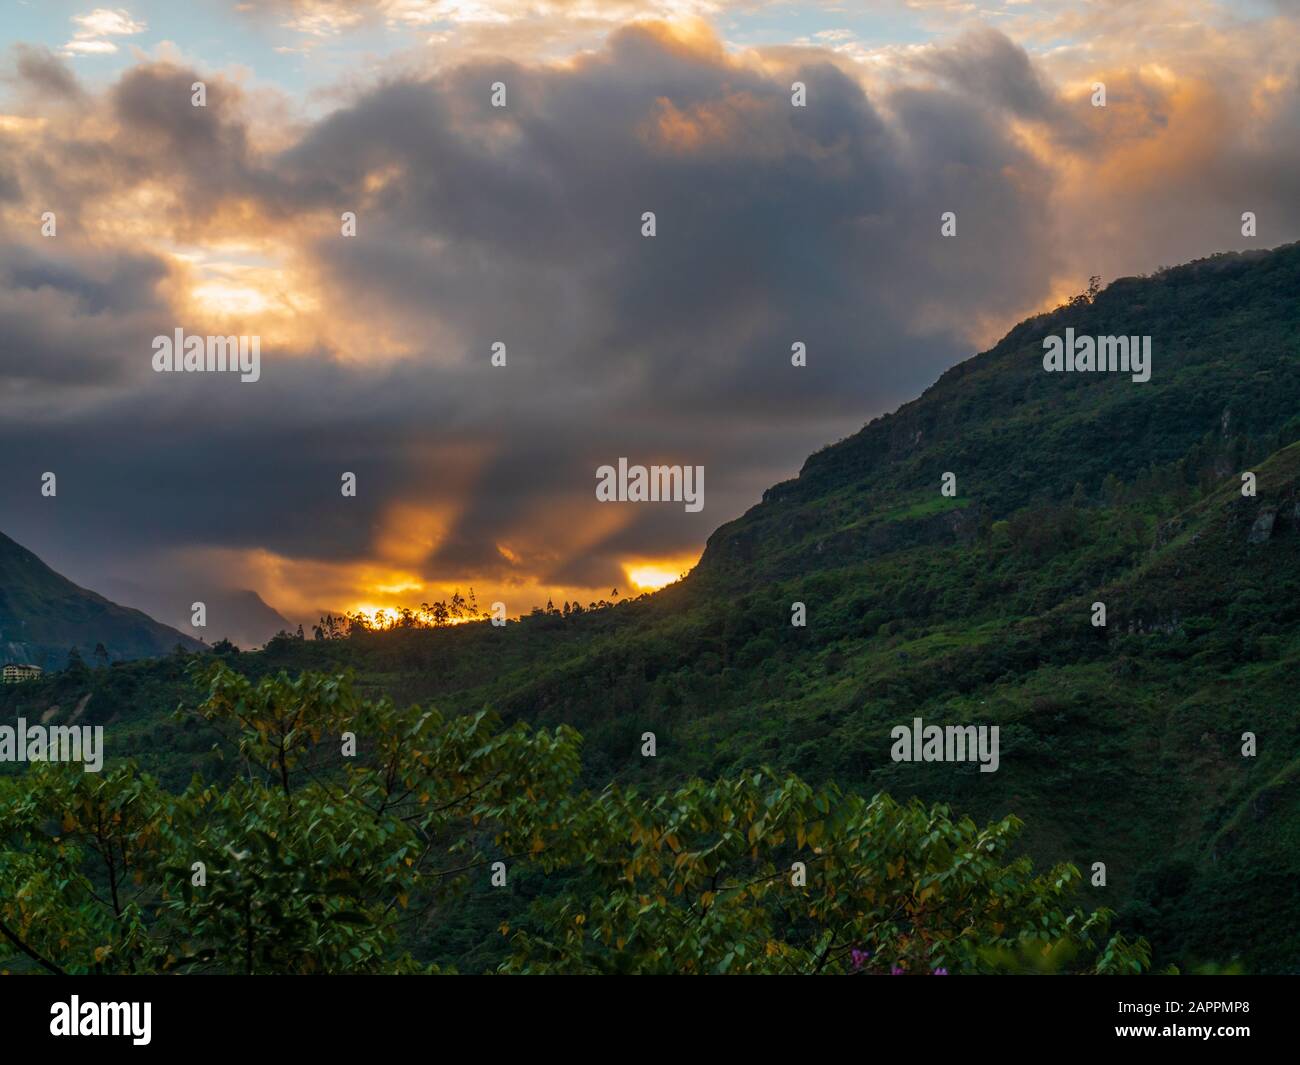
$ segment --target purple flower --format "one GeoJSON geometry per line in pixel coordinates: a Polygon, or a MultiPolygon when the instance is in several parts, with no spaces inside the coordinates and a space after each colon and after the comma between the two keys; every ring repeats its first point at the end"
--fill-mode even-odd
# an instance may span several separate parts
{"type": "Polygon", "coordinates": [[[943,967],[939,967],[932,971],[931,975],[949,975],[948,970],[943,967]]]}
{"type": "Polygon", "coordinates": [[[861,969],[863,965],[870,957],[870,952],[853,948],[850,953],[851,961],[853,969],[857,971],[861,969]]]}
{"type": "Polygon", "coordinates": [[[905,973],[904,969],[896,965],[891,968],[891,975],[904,975],[905,973]]]}

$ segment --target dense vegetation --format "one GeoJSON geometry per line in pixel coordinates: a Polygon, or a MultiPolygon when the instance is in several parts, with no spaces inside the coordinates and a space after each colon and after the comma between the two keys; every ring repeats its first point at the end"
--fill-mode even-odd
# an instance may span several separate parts
{"type": "MultiPolygon", "coordinates": [[[[658,594],[600,609],[536,615],[497,629],[486,622],[315,639],[279,638],[254,655],[225,648],[218,658],[246,677],[353,670],[362,696],[437,705],[450,721],[491,708],[509,727],[526,723],[538,737],[570,725],[585,737],[573,787],[603,798],[588,805],[609,832],[633,819],[624,802],[703,803],[700,840],[720,827],[709,788],[741,788],[764,765],[753,794],[799,796],[826,791],[845,809],[845,832],[883,817],[904,836],[932,816],[940,834],[977,832],[930,810],[938,802],[995,825],[1011,814],[1025,821],[1014,855],[1087,869],[1105,863],[1106,886],[1081,885],[1083,911],[1108,906],[1129,940],[1148,939],[1154,966],[1240,963],[1251,971],[1300,971],[1300,704],[1293,682],[1300,646],[1300,245],[1265,253],[1218,256],[1146,278],[1129,278],[1018,326],[993,349],[954,368],[920,398],[809,459],[798,479],[772,488],[758,507],[716,531],[694,573],[658,594]],[[1043,374],[1041,338],[1072,325],[1079,334],[1151,335],[1155,357],[1151,382],[1137,385],[1121,374],[1043,374]],[[892,762],[890,728],[913,721],[999,725],[1002,768],[986,775],[970,764],[892,762]],[[791,603],[807,604],[807,627],[791,626],[791,603]],[[957,475],[956,497],[939,494],[942,473],[957,475]],[[643,733],[656,733],[657,757],[641,756],[643,733]],[[1106,627],[1091,625],[1093,603],[1107,605],[1106,627]],[[1242,473],[1255,473],[1257,494],[1242,495],[1242,473]],[[1258,753],[1242,755],[1245,732],[1253,733],[1258,753]]],[[[542,858],[513,874],[508,894],[477,883],[461,899],[438,902],[439,919],[405,925],[399,941],[417,960],[473,971],[501,965],[619,967],[578,928],[631,932],[628,899],[591,880],[629,855],[574,855],[549,837],[542,858]]],[[[204,699],[181,654],[160,661],[85,668],[0,692],[0,717],[80,714],[80,723],[113,721],[113,752],[131,756],[172,795],[198,770],[213,786],[235,786],[234,763],[215,754],[205,722],[167,712],[204,699]]],[[[860,926],[850,932],[806,909],[783,924],[766,896],[740,905],[759,932],[804,966],[828,931],[839,949],[867,950],[860,926]]],[[[748,860],[784,864],[793,821],[773,851],[748,860]]],[[[638,968],[686,963],[639,955],[638,968]]],[[[959,971],[983,963],[943,953],[959,971]]]]}
{"type": "Polygon", "coordinates": [[[438,923],[455,891],[485,880],[504,895],[521,869],[575,874],[512,932],[505,972],[888,973],[921,975],[1049,969],[1110,973],[1140,973],[1149,961],[1146,945],[1108,934],[1108,913],[1085,913],[1071,903],[1079,872],[1066,866],[1035,877],[1028,860],[1007,858],[1014,819],[984,828],[918,804],[903,809],[883,795],[869,801],[760,772],[712,784],[697,781],[654,799],[611,785],[596,796],[575,792],[579,743],[572,729],[501,728],[485,713],[447,719],[434,710],[357,700],[347,680],[312,674],[251,682],[220,665],[207,671],[210,692],[194,716],[215,732],[238,771],[222,787],[197,779],[177,797],[127,763],[101,777],[67,765],[38,764],[29,776],[0,780],[0,956],[55,973],[234,972],[238,973],[431,972],[406,949],[411,923],[438,923]]]}

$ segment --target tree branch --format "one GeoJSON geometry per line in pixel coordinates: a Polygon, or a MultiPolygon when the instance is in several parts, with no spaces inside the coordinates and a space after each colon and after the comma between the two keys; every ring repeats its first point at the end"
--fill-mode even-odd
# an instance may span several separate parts
{"type": "Polygon", "coordinates": [[[66,972],[53,963],[47,960],[19,938],[4,922],[0,920],[0,933],[19,950],[33,960],[43,968],[55,975],[66,976],[66,972]]]}

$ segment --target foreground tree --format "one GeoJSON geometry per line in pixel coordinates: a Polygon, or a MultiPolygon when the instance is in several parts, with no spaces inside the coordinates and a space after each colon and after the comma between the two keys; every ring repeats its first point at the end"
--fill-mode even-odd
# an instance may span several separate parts
{"type": "Polygon", "coordinates": [[[238,761],[238,772],[225,787],[195,779],[183,795],[171,796],[128,764],[103,774],[84,773],[79,766],[36,764],[24,776],[0,779],[0,936],[14,961],[53,972],[400,972],[418,969],[398,940],[414,909],[430,914],[493,860],[537,848],[555,796],[568,797],[578,769],[578,737],[570,729],[534,733],[521,726],[503,729],[486,713],[447,719],[434,710],[358,700],[347,677],[268,678],[255,685],[219,663],[208,671],[209,696],[196,713],[226,737],[225,749],[238,761]]]}
{"type": "Polygon", "coordinates": [[[980,829],[968,818],[953,820],[945,806],[900,805],[883,793],[869,800],[762,772],[716,783],[694,781],[669,795],[646,797],[612,787],[584,806],[560,863],[579,864],[591,872],[591,890],[548,905],[538,930],[515,931],[509,972],[830,973],[926,974],[1021,972],[1140,973],[1149,965],[1149,947],[1108,934],[1109,912],[1086,913],[1072,902],[1081,874],[1069,864],[1035,876],[1028,857],[1008,857],[1021,823],[1012,817],[980,829]]]}
{"type": "Polygon", "coordinates": [[[509,972],[676,973],[969,973],[1011,971],[1141,972],[1148,964],[1147,944],[1109,935],[1106,911],[1085,912],[1072,902],[1080,874],[1068,865],[1041,876],[1007,851],[1019,827],[1012,817],[981,829],[940,806],[900,805],[883,794],[869,800],[762,772],[651,796],[613,786],[594,796],[578,790],[579,736],[564,726],[551,733],[501,725],[486,713],[446,718],[433,709],[360,700],[348,678],[310,674],[250,681],[208,658],[206,699],[193,713],[214,729],[229,760],[224,782],[194,780],[182,795],[171,795],[128,763],[94,775],[77,766],[36,764],[24,775],[0,778],[0,965],[59,973],[226,972],[253,973],[420,972],[407,947],[419,941],[412,922],[444,919],[471,877],[486,890],[494,862],[564,873],[556,888],[510,936],[509,972]]]}

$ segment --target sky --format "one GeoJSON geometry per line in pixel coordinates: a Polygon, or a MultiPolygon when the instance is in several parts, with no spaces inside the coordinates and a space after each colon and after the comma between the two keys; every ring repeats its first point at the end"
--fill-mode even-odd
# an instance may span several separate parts
{"type": "Polygon", "coordinates": [[[1016,322],[1086,287],[1222,251],[1274,246],[1300,239],[1300,0],[970,0],[774,4],[757,0],[297,0],[88,3],[0,1],[0,528],[73,580],[188,631],[191,603],[209,603],[207,637],[259,643],[283,620],[310,626],[322,612],[414,606],[469,589],[515,616],[543,603],[639,594],[689,570],[712,531],[758,502],[765,487],[796,475],[807,455],[919,394],[947,368],[991,345],[1016,322]],[[704,505],[599,502],[596,470],[619,461],[704,467],[704,505]],[[186,334],[260,336],[261,376],[155,372],[153,337],[186,334]],[[940,235],[945,211],[957,214],[956,237],[940,235]],[[1257,234],[1242,236],[1242,212],[1256,213],[1257,234]],[[791,366],[793,343],[806,344],[807,366],[791,366]],[[792,83],[806,86],[805,107],[792,107],[792,83]],[[44,473],[56,473],[57,495],[42,495],[44,473]],[[356,496],[341,494],[343,474],[356,474],[356,496]]]}

